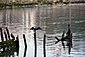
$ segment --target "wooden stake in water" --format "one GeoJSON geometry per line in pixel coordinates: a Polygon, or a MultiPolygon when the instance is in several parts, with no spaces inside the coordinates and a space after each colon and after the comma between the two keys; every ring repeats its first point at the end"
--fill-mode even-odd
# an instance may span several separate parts
{"type": "Polygon", "coordinates": [[[16,46],[17,56],[19,53],[19,38],[17,34],[16,41],[16,46]]]}
{"type": "Polygon", "coordinates": [[[37,28],[33,27],[29,30],[33,30],[34,32],[34,38],[35,50],[34,57],[37,57],[37,47],[36,36],[36,30],[43,30],[39,27],[35,27],[37,28]]]}
{"type": "Polygon", "coordinates": [[[25,34],[23,34],[23,36],[25,47],[24,56],[22,57],[25,57],[26,56],[27,46],[25,34]]]}
{"type": "Polygon", "coordinates": [[[19,47],[19,38],[17,34],[16,41],[16,47],[19,47]]]}
{"type": "MultiPolygon", "coordinates": [[[[1,34],[1,40],[3,43],[4,40],[2,28],[0,28],[1,34]]],[[[3,46],[3,51],[5,51],[5,46],[4,48],[3,46]]],[[[4,46],[4,44],[2,45],[4,46]]]]}
{"type": "Polygon", "coordinates": [[[27,46],[25,34],[23,34],[24,44],[25,44],[25,48],[27,48],[27,46]]]}
{"type": "Polygon", "coordinates": [[[7,34],[10,41],[10,36],[8,28],[6,27],[7,34]]]}
{"type": "Polygon", "coordinates": [[[36,31],[34,31],[34,38],[35,50],[35,57],[37,57],[37,47],[36,36],[36,31]]]}
{"type": "Polygon", "coordinates": [[[4,35],[6,39],[6,42],[8,40],[7,37],[7,35],[5,31],[4,30],[4,35]]]}
{"type": "Polygon", "coordinates": [[[3,33],[2,28],[0,28],[1,34],[1,41],[4,41],[3,33]]]}
{"type": "Polygon", "coordinates": [[[44,33],[43,45],[43,47],[44,57],[46,57],[46,45],[45,47],[46,41],[46,35],[44,33]]]}

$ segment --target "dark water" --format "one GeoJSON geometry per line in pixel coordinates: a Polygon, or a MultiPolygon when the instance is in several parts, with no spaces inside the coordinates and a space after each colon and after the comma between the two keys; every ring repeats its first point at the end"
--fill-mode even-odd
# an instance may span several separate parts
{"type": "MultiPolygon", "coordinates": [[[[27,46],[26,57],[34,57],[34,40],[33,31],[30,30],[31,27],[35,26],[35,27],[39,26],[44,30],[42,31],[37,31],[37,38],[38,48],[37,46],[38,50],[37,57],[43,57],[43,37],[45,33],[47,35],[46,42],[46,56],[49,57],[84,57],[85,55],[85,4],[72,4],[71,7],[71,21],[70,18],[70,5],[59,5],[49,6],[45,6],[29,8],[12,9],[8,9],[0,10],[0,28],[1,26],[4,30],[4,27],[8,26],[7,27],[9,28],[10,32],[14,34],[16,36],[18,33],[19,37],[19,44],[20,42],[19,55],[17,56],[15,51],[14,54],[15,55],[9,55],[12,57],[22,57],[24,56],[24,52],[25,46],[24,48],[24,43],[22,35],[25,34],[26,34],[27,46]],[[65,30],[66,33],[67,29],[67,25],[70,21],[71,25],[71,29],[73,34],[73,46],[70,56],[68,53],[68,49],[66,46],[65,51],[63,48],[61,42],[60,42],[57,44],[55,44],[56,41],[55,36],[58,36],[56,37],[61,38],[63,31],[65,30]]],[[[2,56],[4,57],[6,55],[2,56]]]]}

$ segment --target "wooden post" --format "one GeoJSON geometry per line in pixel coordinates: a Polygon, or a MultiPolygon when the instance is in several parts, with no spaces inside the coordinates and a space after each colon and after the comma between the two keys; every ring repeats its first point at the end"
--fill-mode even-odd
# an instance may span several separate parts
{"type": "Polygon", "coordinates": [[[19,38],[17,34],[16,41],[16,46],[17,56],[19,53],[19,38]]]}
{"type": "Polygon", "coordinates": [[[25,48],[27,48],[27,46],[25,34],[23,34],[24,44],[25,44],[25,48]]]}
{"type": "Polygon", "coordinates": [[[23,34],[24,43],[25,45],[24,56],[22,57],[25,57],[26,56],[27,46],[25,34],[23,34]]]}
{"type": "Polygon", "coordinates": [[[34,57],[37,57],[37,46],[36,35],[36,30],[43,30],[39,27],[35,27],[37,28],[33,27],[29,30],[33,30],[34,32],[34,38],[35,50],[34,57]]]}
{"type": "Polygon", "coordinates": [[[24,56],[22,57],[26,57],[26,53],[27,49],[26,47],[24,51],[24,56]]]}
{"type": "Polygon", "coordinates": [[[17,34],[16,41],[16,47],[19,48],[19,39],[17,34]]]}
{"type": "Polygon", "coordinates": [[[10,41],[10,36],[8,28],[6,27],[7,34],[10,41]]]}
{"type": "Polygon", "coordinates": [[[44,33],[43,45],[43,49],[44,57],[46,57],[46,45],[45,47],[46,41],[46,35],[44,33]]]}
{"type": "Polygon", "coordinates": [[[7,38],[7,35],[5,31],[4,30],[4,34],[7,42],[8,39],[7,38]]]}
{"type": "Polygon", "coordinates": [[[35,50],[35,56],[33,57],[37,57],[37,47],[36,36],[36,30],[34,30],[34,38],[35,50]]]}
{"type": "MultiPolygon", "coordinates": [[[[1,40],[3,43],[4,40],[2,28],[0,28],[1,34],[1,40]]],[[[3,51],[5,51],[5,47],[3,47],[3,51]]],[[[4,45],[3,44],[3,46],[4,46],[4,45]]]]}
{"type": "Polygon", "coordinates": [[[0,28],[1,34],[1,40],[4,41],[3,33],[2,28],[0,28]]]}

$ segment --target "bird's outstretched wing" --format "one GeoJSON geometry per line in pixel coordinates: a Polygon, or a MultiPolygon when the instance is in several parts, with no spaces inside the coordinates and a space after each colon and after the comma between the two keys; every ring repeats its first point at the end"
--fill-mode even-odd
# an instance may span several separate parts
{"type": "Polygon", "coordinates": [[[56,44],[61,40],[56,37],[55,38],[58,40],[54,43],[56,44]]]}

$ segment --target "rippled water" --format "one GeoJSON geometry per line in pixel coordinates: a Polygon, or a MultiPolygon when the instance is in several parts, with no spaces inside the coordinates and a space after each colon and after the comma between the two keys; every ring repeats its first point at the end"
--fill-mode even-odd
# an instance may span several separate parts
{"type": "Polygon", "coordinates": [[[45,33],[47,35],[46,40],[46,56],[49,57],[84,57],[85,55],[85,24],[84,26],[85,22],[85,4],[72,4],[71,7],[71,22],[70,19],[70,11],[69,13],[70,9],[70,5],[59,5],[49,6],[45,6],[29,8],[25,8],[11,9],[6,9],[0,10],[0,27],[2,27],[4,31],[4,27],[8,27],[11,33],[12,33],[16,36],[17,35],[19,35],[19,41],[20,45],[19,50],[19,55],[17,56],[15,51],[14,55],[10,55],[10,56],[19,57],[23,57],[24,55],[24,48],[25,50],[24,44],[23,37],[22,37],[24,33],[26,35],[27,45],[26,57],[34,57],[34,40],[33,31],[30,30],[31,27],[35,26],[35,27],[39,26],[44,30],[42,31],[37,31],[37,41],[38,47],[37,45],[38,50],[37,57],[43,57],[43,37],[45,33]],[[66,33],[67,29],[67,25],[70,21],[71,25],[71,29],[73,34],[73,46],[70,56],[68,53],[68,49],[66,46],[65,51],[63,48],[61,42],[60,42],[57,44],[55,44],[56,41],[55,36],[58,36],[56,37],[61,38],[63,31],[65,30],[66,33]]]}

